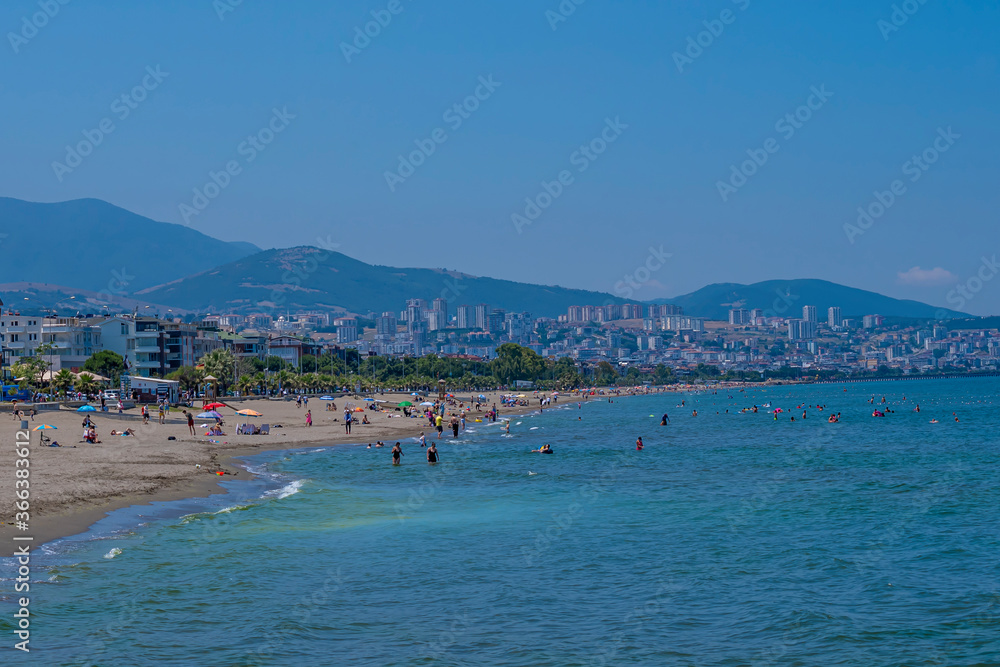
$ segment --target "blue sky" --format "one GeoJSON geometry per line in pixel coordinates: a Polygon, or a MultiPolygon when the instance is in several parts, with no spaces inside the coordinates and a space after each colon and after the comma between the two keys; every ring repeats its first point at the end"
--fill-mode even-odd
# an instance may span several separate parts
{"type": "Polygon", "coordinates": [[[46,2],[13,0],[0,6],[0,97],[6,118],[0,194],[39,202],[96,197],[158,220],[187,224],[216,237],[274,247],[334,242],[348,255],[379,264],[450,268],[480,275],[614,292],[631,276],[637,300],[674,296],[711,283],[811,277],[955,307],[957,285],[965,286],[964,311],[1000,313],[1000,283],[990,262],[1000,248],[997,226],[1000,9],[988,2],[912,1],[893,18],[893,2],[846,0],[835,3],[585,1],[564,17],[557,0],[472,3],[447,0],[245,2],[194,0],[154,3],[52,0],[41,29],[24,28],[46,2]],[[199,190],[232,161],[235,173],[197,215],[183,215],[199,190]],[[93,137],[105,118],[115,127],[70,172],[52,163],[68,164],[66,147],[93,137]],[[344,49],[374,16],[386,22],[362,48],[344,49]],[[890,206],[866,228],[856,226],[859,207],[879,212],[877,191],[890,206]],[[398,160],[419,149],[435,148],[411,174],[398,160]],[[529,225],[515,222],[527,214],[538,199],[548,205],[529,225]],[[927,149],[936,161],[925,169],[906,163],[927,149]],[[146,82],[126,116],[120,97],[146,82]],[[651,273],[641,270],[653,252],[670,257],[651,273]],[[797,112],[804,121],[779,126],[780,119],[797,112]],[[267,145],[243,143],[263,130],[267,145]],[[731,180],[733,165],[753,175],[731,180]],[[277,108],[279,132],[267,135],[277,108]],[[559,195],[547,201],[542,182],[559,195]]]}

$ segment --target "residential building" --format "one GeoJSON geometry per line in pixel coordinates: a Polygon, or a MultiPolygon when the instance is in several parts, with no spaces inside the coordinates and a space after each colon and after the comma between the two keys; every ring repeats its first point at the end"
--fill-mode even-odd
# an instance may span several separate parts
{"type": "Polygon", "coordinates": [[[832,306],[828,308],[828,318],[827,322],[829,327],[834,328],[838,328],[842,326],[843,320],[841,307],[837,306],[832,306]]]}
{"type": "Polygon", "coordinates": [[[731,309],[729,312],[729,323],[732,325],[745,325],[750,324],[750,311],[746,309],[731,309]]]}
{"type": "Polygon", "coordinates": [[[475,315],[474,309],[470,306],[466,305],[461,305],[456,308],[456,327],[461,330],[474,329],[475,315]]]}
{"type": "Polygon", "coordinates": [[[808,305],[802,306],[802,319],[805,321],[810,322],[814,324],[818,323],[818,315],[816,306],[808,305]]]}

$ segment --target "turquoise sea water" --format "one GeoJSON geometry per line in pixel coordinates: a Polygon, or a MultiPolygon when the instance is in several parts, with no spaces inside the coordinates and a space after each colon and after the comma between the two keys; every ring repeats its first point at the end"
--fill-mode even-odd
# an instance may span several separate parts
{"type": "Polygon", "coordinates": [[[0,565],[2,664],[111,665],[999,665],[1000,655],[1000,493],[998,489],[1000,381],[971,379],[772,388],[768,390],[645,397],[560,404],[543,415],[515,417],[510,437],[502,437],[502,425],[473,424],[457,443],[444,439],[439,466],[429,467],[418,444],[405,442],[403,466],[392,468],[389,450],[346,446],[264,454],[247,462],[263,474],[255,483],[228,482],[228,496],[119,511],[85,535],[49,544],[33,561],[31,655],[12,650],[12,561],[0,565]],[[774,420],[770,413],[738,414],[739,408],[768,402],[791,411],[774,420]],[[896,413],[873,419],[868,399],[873,393],[896,413]],[[800,403],[829,406],[801,419],[800,403]],[[552,444],[555,455],[530,454],[544,441],[552,444]],[[826,423],[830,410],[843,413],[841,424],[826,423]],[[658,426],[663,411],[670,414],[671,426],[658,426]],[[640,434],[647,449],[634,451],[640,434]]]}

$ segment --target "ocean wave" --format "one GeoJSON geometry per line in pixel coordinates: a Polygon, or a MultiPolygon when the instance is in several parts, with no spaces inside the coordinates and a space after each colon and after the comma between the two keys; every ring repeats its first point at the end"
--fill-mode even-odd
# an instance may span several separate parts
{"type": "Polygon", "coordinates": [[[121,548],[115,548],[111,549],[107,554],[103,555],[105,559],[113,559],[119,555],[123,552],[121,548]]]}
{"type": "Polygon", "coordinates": [[[295,494],[299,492],[305,481],[304,479],[302,480],[296,480],[286,485],[280,489],[278,489],[264,493],[265,497],[274,498],[280,500],[295,494]]]}

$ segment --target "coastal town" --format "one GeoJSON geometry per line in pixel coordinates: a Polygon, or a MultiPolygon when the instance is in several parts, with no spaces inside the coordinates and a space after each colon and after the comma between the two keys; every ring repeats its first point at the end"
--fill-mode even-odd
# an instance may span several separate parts
{"type": "Polygon", "coordinates": [[[197,365],[216,350],[228,350],[234,359],[233,381],[247,370],[237,363],[253,361],[274,371],[311,372],[322,370],[321,359],[340,359],[347,372],[367,358],[407,359],[428,356],[483,362],[495,359],[500,346],[511,342],[550,360],[568,359],[583,378],[602,372],[601,381],[637,384],[642,380],[664,382],[721,377],[749,381],[767,379],[830,379],[870,374],[899,375],[996,371],[1000,365],[1000,333],[995,327],[955,328],[954,320],[906,320],[875,315],[846,316],[838,306],[821,313],[816,306],[776,302],[772,310],[731,308],[727,322],[685,314],[680,307],[667,304],[618,304],[574,306],[558,317],[535,317],[529,312],[510,312],[485,304],[451,306],[447,299],[409,299],[399,312],[353,314],[340,311],[287,313],[209,314],[181,318],[139,313],[64,316],[4,308],[0,317],[0,335],[5,383],[15,381],[14,370],[23,360],[40,354],[52,378],[62,370],[79,373],[90,358],[106,350],[121,356],[127,376],[138,378],[165,378],[197,365]]]}

